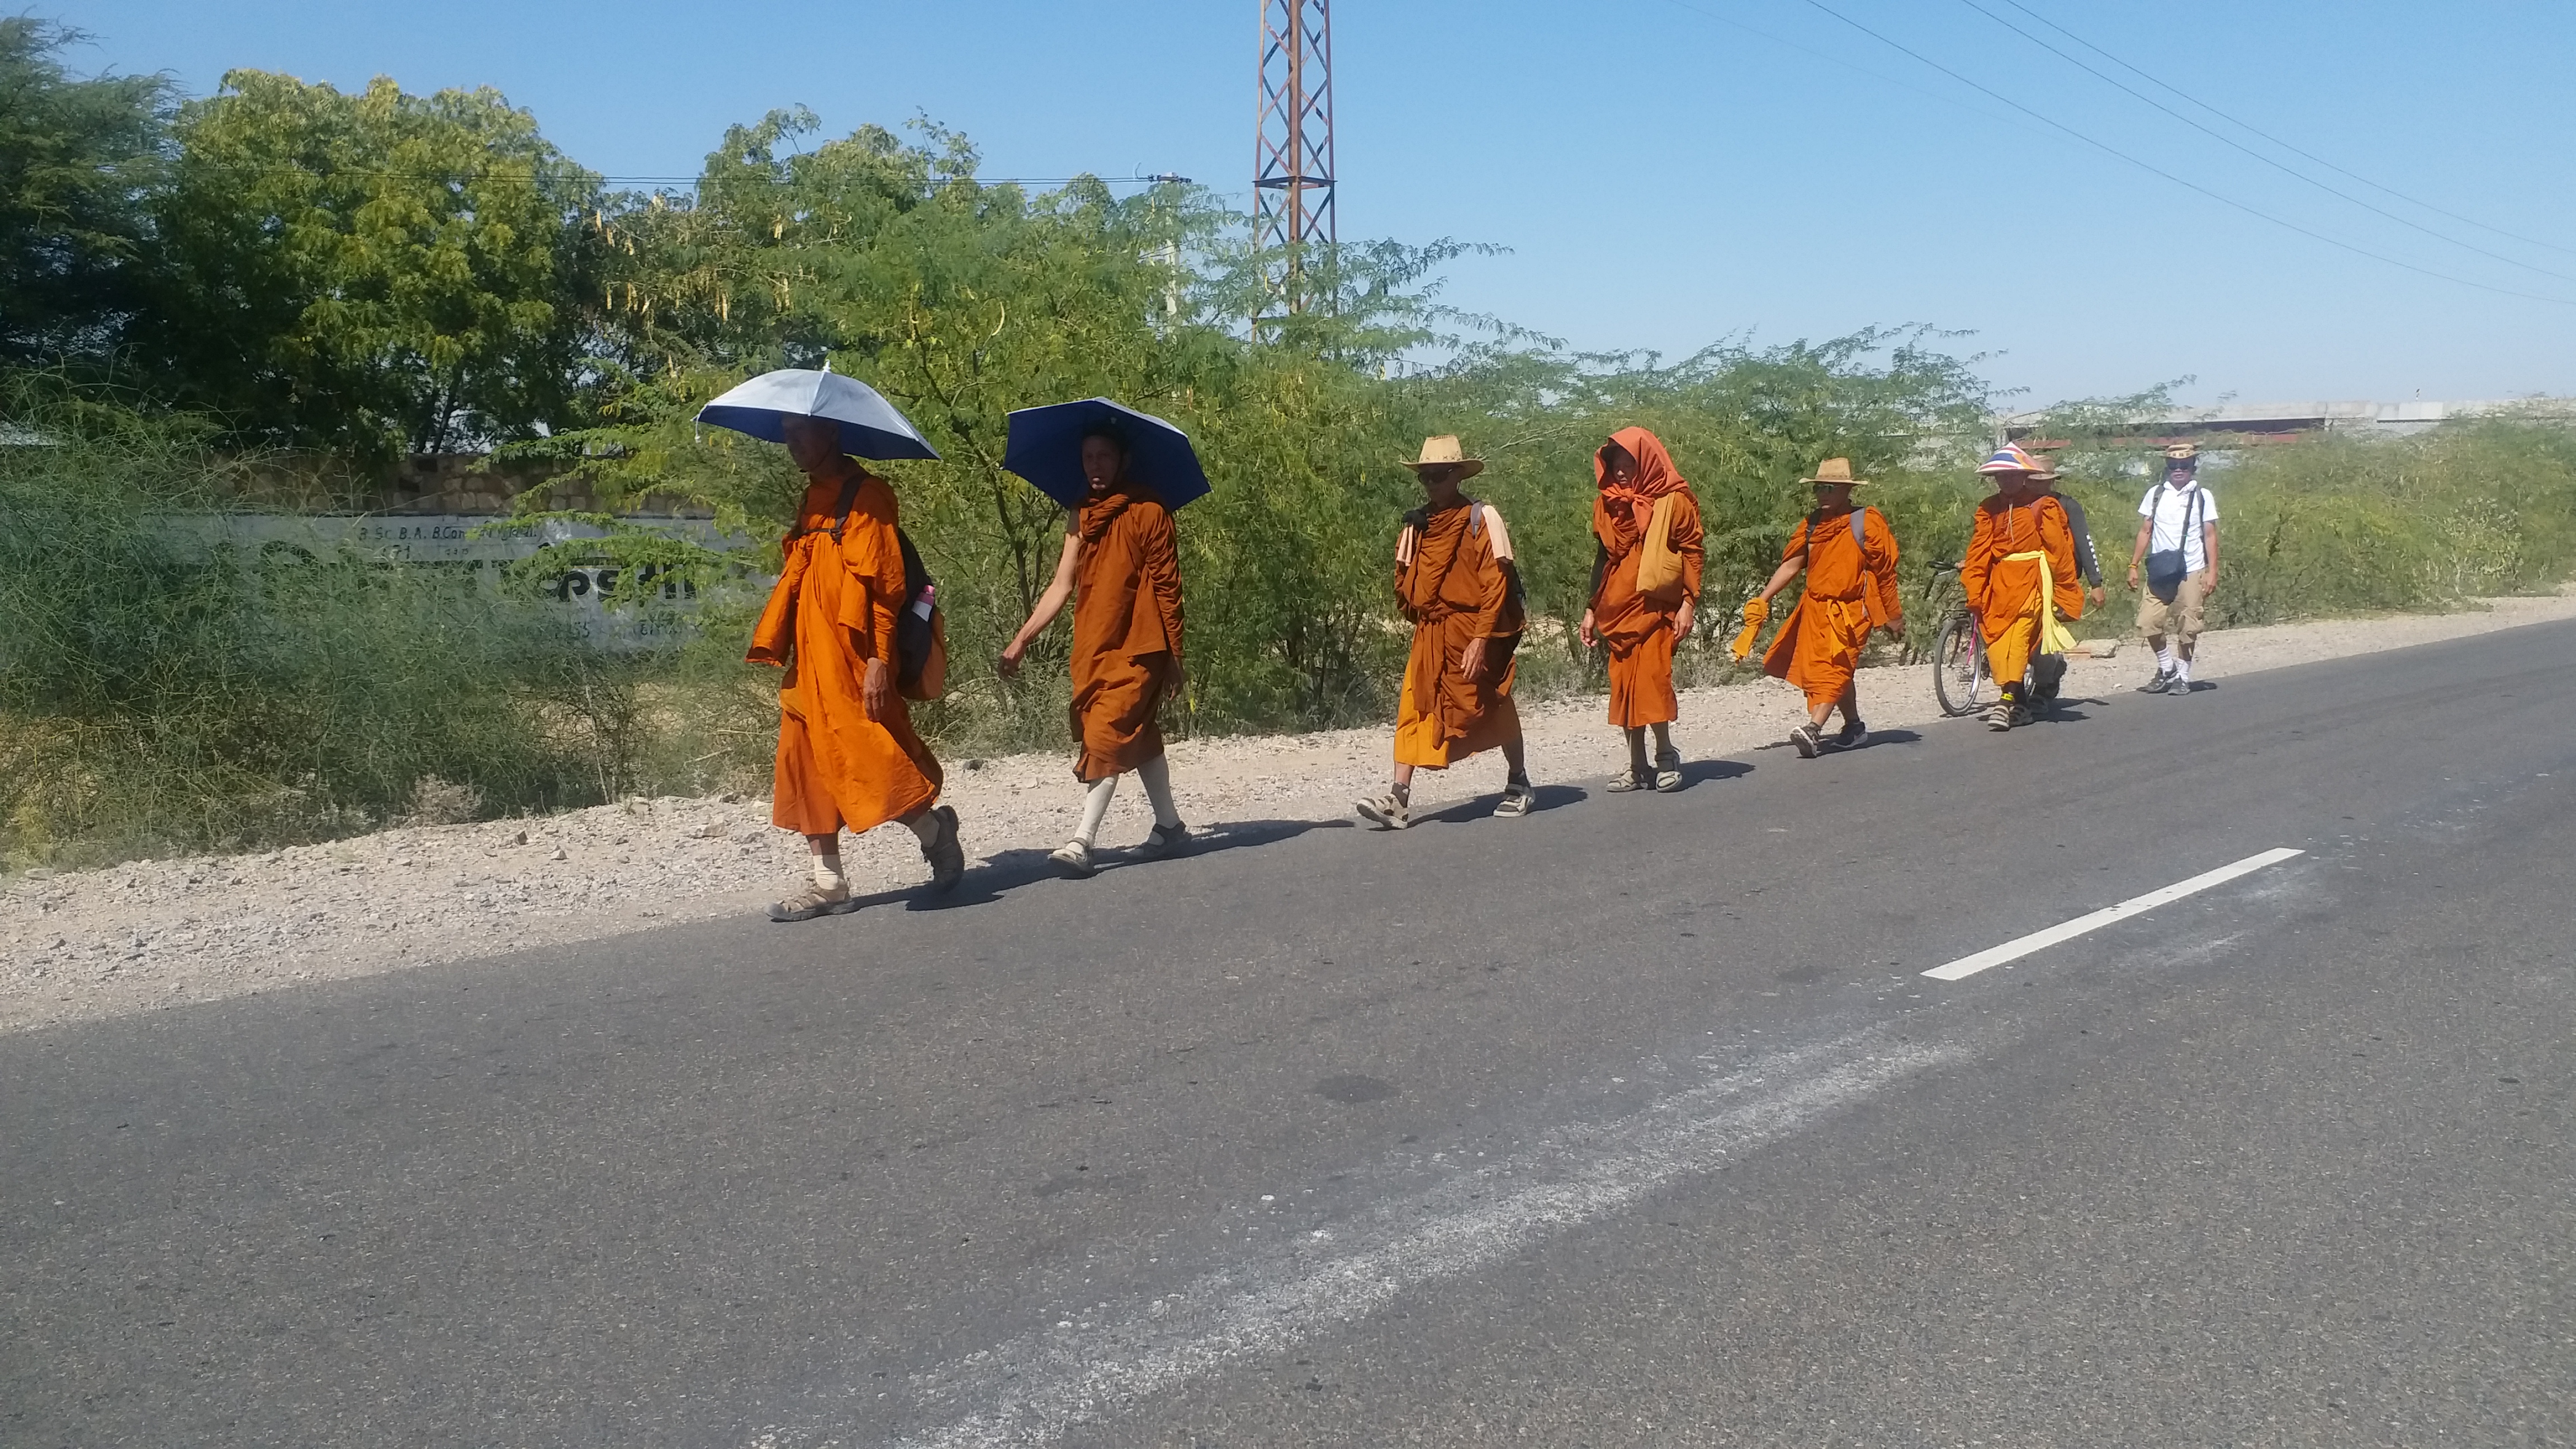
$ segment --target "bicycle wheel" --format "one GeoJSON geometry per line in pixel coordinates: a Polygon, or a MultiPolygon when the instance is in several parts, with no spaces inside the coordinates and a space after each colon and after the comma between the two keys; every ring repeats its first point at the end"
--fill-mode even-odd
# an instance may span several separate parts
{"type": "Polygon", "coordinates": [[[1987,670],[1983,646],[1973,618],[1962,609],[1944,622],[1932,659],[1936,697],[1945,715],[1958,717],[1970,715],[1992,703],[1997,694],[1987,670]]]}

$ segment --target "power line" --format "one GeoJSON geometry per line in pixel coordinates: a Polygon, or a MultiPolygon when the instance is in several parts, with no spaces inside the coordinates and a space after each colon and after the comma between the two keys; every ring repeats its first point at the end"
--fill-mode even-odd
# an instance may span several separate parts
{"type": "Polygon", "coordinates": [[[2373,251],[2260,210],[2127,153],[2041,113],[1858,22],[1818,0],[1802,0],[1808,6],[2002,104],[2110,156],[2248,215],[2345,251],[2426,276],[2483,291],[2559,305],[2576,306],[2576,301],[2477,282],[2373,251]]]}
{"type": "Polygon", "coordinates": [[[1895,89],[1902,90],[2001,124],[2018,124],[2011,119],[1879,72],[1846,59],[1799,43],[1683,0],[1665,0],[1668,4],[1712,22],[1732,28],[1786,49],[1868,78],[1895,89]]]}
{"type": "Polygon", "coordinates": [[[2510,265],[2560,280],[2576,282],[2575,276],[2527,263],[2441,232],[2305,174],[2162,102],[2109,75],[1973,0],[1958,0],[1963,5],[2130,96],[2248,156],[2328,194],[2441,241],[2510,265]]]}
{"type": "Polygon", "coordinates": [[[2292,144],[2187,93],[2088,40],[2016,0],[2004,0],[2007,4],[2117,65],[2205,111],[2279,147],[2338,174],[2414,206],[2509,239],[2574,256],[2576,249],[2516,233],[2440,207],[2354,172],[2292,144]]]}

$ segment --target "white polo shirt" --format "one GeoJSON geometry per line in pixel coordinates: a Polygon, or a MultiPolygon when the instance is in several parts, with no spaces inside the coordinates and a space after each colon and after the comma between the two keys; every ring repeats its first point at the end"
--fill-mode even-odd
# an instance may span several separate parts
{"type": "Polygon", "coordinates": [[[2199,525],[2216,521],[2220,514],[2213,493],[2196,482],[2180,488],[2159,483],[2143,497],[2137,513],[2151,520],[2149,551],[2153,553],[2182,549],[2187,573],[2199,573],[2207,567],[2205,533],[2199,525]]]}

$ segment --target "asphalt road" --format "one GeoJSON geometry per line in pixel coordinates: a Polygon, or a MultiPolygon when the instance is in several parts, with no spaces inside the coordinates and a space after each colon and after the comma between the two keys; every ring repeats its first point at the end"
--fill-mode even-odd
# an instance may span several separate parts
{"type": "Polygon", "coordinates": [[[897,901],[799,928],[735,920],[0,1039],[0,1444],[53,1445],[2179,1445],[2576,1444],[2576,625],[2241,678],[2179,701],[2122,694],[2004,737],[1960,721],[1810,764],[1779,748],[1700,766],[1678,796],[1607,796],[1595,780],[1552,785],[1520,823],[1457,810],[1399,834],[1278,822],[1232,826],[1197,856],[1061,883],[1009,858],[936,910],[897,901]],[[1920,971],[2276,846],[2298,858],[1955,983],[1920,971]]]}

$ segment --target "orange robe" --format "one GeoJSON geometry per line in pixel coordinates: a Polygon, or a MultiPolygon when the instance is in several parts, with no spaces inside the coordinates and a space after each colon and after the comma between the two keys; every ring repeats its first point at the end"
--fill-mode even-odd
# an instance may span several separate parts
{"type": "Polygon", "coordinates": [[[782,716],[775,770],[773,823],[809,836],[865,830],[932,805],[943,783],[941,767],[912,728],[906,703],[889,685],[889,716],[881,723],[868,719],[861,694],[865,663],[878,658],[896,670],[896,614],[905,602],[903,566],[896,531],[896,498],[885,480],[866,475],[838,541],[831,537],[840,484],[813,484],[801,504],[797,529],[785,543],[781,576],[755,629],[748,660],[786,666],[780,693],[782,716]]]}
{"type": "Polygon", "coordinates": [[[1900,617],[1897,586],[1898,548],[1885,517],[1867,506],[1848,514],[1803,519],[1784,548],[1783,561],[1806,556],[1806,578],[1801,596],[1763,658],[1765,672],[1801,688],[1811,709],[1841,698],[1851,682],[1869,632],[1900,617]],[[1865,543],[1853,539],[1853,518],[1862,518],[1865,543]]]}
{"type": "Polygon", "coordinates": [[[1471,507],[1463,503],[1431,514],[1422,529],[1400,545],[1395,581],[1400,610],[1416,627],[1401,693],[1393,757],[1398,764],[1435,769],[1520,738],[1520,723],[1510,691],[1516,668],[1506,647],[1524,628],[1506,542],[1501,557],[1495,551],[1498,532],[1493,518],[1470,530],[1471,507]],[[1470,640],[1489,639],[1485,669],[1473,680],[1459,673],[1460,658],[1470,640]]]}
{"type": "MultiPolygon", "coordinates": [[[[1609,722],[1625,729],[1677,720],[1678,702],[1673,680],[1674,622],[1683,599],[1698,600],[1705,557],[1701,516],[1694,494],[1677,474],[1660,440],[1643,428],[1627,428],[1612,437],[1639,462],[1639,476],[1630,490],[1597,492],[1591,528],[1600,544],[1591,606],[1596,634],[1608,647],[1609,722]],[[1679,583],[1650,596],[1636,589],[1654,500],[1667,494],[1674,499],[1666,538],[1682,564],[1679,583]]],[[[1596,454],[1596,479],[1604,473],[1596,454]]]]}
{"type": "Polygon", "coordinates": [[[1982,500],[1975,511],[1972,538],[1961,571],[1961,584],[1987,646],[1990,673],[2004,687],[2018,692],[2040,632],[2043,611],[2053,607],[2068,618],[2081,617],[2083,589],[2067,515],[2057,499],[2043,495],[2029,502],[2008,506],[1997,493],[1982,500]],[[2045,553],[2053,591],[2051,597],[2042,598],[2040,560],[2011,556],[2031,552],[2045,553]]]}
{"type": "Polygon", "coordinates": [[[1071,665],[1072,693],[1070,710],[1077,779],[1089,783],[1131,770],[1165,753],[1157,712],[1182,660],[1183,604],[1172,515],[1160,501],[1137,491],[1116,491],[1087,501],[1077,519],[1082,545],[1077,564],[1071,665]]]}

